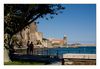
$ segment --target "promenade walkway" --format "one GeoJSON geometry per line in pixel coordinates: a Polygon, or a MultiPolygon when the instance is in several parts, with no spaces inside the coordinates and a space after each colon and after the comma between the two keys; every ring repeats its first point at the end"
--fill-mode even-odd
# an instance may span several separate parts
{"type": "Polygon", "coordinates": [[[66,59],[71,58],[84,59],[96,59],[96,54],[63,54],[63,58],[68,58],[66,59]]]}
{"type": "Polygon", "coordinates": [[[16,60],[21,60],[33,62],[35,61],[36,62],[43,62],[47,64],[51,64],[57,62],[61,61],[60,60],[60,59],[54,56],[52,57],[45,55],[29,55],[25,54],[27,55],[23,54],[25,55],[19,54],[14,54],[12,59],[13,61],[16,60]]]}
{"type": "Polygon", "coordinates": [[[56,62],[49,64],[52,65],[61,65],[63,64],[59,61],[60,62],[56,62]]]}

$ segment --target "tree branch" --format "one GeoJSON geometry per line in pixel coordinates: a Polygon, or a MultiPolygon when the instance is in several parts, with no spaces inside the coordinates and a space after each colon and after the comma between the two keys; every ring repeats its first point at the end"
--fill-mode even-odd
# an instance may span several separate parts
{"type": "Polygon", "coordinates": [[[25,23],[26,24],[22,23],[24,24],[18,28],[19,29],[15,31],[14,30],[13,35],[19,32],[20,31],[24,30],[22,29],[24,28],[33,22],[42,15],[40,14],[38,15],[33,19],[29,22],[25,23]]]}

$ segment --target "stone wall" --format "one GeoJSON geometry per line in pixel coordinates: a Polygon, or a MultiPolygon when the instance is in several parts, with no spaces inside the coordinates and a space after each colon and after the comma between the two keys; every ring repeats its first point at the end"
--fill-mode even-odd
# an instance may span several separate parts
{"type": "Polygon", "coordinates": [[[21,41],[23,46],[26,46],[27,42],[29,41],[34,43],[35,45],[37,38],[35,33],[37,32],[37,27],[36,23],[31,23],[29,26],[18,33],[16,35],[19,40],[20,41],[21,41]]]}

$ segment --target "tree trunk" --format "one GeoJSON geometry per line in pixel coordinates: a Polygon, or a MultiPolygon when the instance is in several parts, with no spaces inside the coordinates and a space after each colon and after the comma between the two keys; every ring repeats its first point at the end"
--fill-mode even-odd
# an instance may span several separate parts
{"type": "Polygon", "coordinates": [[[9,52],[10,48],[11,36],[8,34],[3,34],[7,36],[5,37],[4,35],[4,62],[10,62],[11,60],[9,55],[10,51],[9,52]],[[6,38],[6,42],[5,40],[6,38]]]}
{"type": "Polygon", "coordinates": [[[9,50],[5,48],[4,49],[4,62],[10,62],[11,61],[9,57],[9,50]]]}

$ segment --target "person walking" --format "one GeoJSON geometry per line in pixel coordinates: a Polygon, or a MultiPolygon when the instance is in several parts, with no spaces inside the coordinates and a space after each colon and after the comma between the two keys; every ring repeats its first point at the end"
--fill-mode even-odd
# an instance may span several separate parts
{"type": "Polygon", "coordinates": [[[30,54],[33,54],[33,49],[34,47],[33,42],[31,42],[30,47],[30,54]]]}
{"type": "Polygon", "coordinates": [[[27,53],[29,56],[30,52],[30,42],[28,40],[27,45],[27,53]]]}

